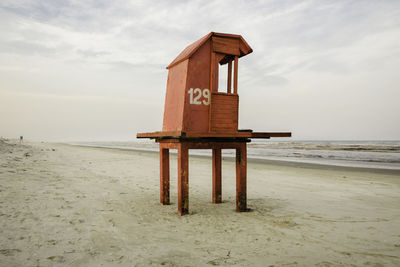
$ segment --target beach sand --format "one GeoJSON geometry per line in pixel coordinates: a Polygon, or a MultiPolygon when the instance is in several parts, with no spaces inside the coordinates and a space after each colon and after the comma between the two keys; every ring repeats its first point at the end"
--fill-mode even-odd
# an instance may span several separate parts
{"type": "Polygon", "coordinates": [[[211,158],[190,156],[189,181],[190,215],[178,216],[177,203],[176,157],[171,155],[171,205],[163,206],[159,203],[159,158],[157,153],[73,146],[65,144],[43,143],[6,144],[0,141],[0,266],[208,266],[212,265],[231,266],[400,266],[400,171],[381,171],[266,161],[250,161],[248,165],[248,207],[252,210],[244,213],[235,213],[235,165],[231,159],[223,159],[223,204],[211,204],[212,175],[211,177],[211,158]]]}

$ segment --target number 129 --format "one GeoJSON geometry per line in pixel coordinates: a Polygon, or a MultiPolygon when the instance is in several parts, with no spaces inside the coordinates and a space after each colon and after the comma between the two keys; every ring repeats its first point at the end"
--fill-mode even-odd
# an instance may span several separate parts
{"type": "Polygon", "coordinates": [[[191,88],[190,89],[188,92],[188,93],[190,96],[190,104],[202,105],[200,104],[209,105],[210,103],[210,91],[209,89],[205,89],[201,90],[200,88],[194,88],[196,89],[191,88]],[[201,101],[200,102],[200,98],[203,96],[204,99],[201,101]]]}

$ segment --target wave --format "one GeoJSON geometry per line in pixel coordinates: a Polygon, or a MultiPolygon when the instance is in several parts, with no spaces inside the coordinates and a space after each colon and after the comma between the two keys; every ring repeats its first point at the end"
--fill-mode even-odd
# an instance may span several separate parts
{"type": "MultiPolygon", "coordinates": [[[[358,167],[366,167],[396,169],[400,169],[400,141],[304,141],[282,142],[260,141],[256,141],[248,144],[248,157],[260,159],[272,159],[288,161],[309,162],[336,165],[342,165],[358,167]]],[[[158,151],[158,144],[152,141],[145,141],[141,140],[138,142],[81,142],[73,144],[83,145],[124,149],[152,151],[158,151]]],[[[210,150],[191,150],[190,154],[207,155],[211,155],[210,150]]],[[[223,150],[223,155],[227,157],[234,157],[236,151],[232,150],[223,150]]]]}

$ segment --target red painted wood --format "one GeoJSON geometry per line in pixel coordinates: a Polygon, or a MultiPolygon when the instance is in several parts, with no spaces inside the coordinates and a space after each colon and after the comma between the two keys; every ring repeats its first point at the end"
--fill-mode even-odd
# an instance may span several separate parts
{"type": "Polygon", "coordinates": [[[189,179],[188,174],[189,176],[188,152],[188,149],[185,143],[179,143],[178,148],[178,212],[182,215],[188,214],[189,210],[189,179]]]}
{"type": "Polygon", "coordinates": [[[212,106],[211,123],[211,131],[218,132],[237,132],[238,128],[238,95],[228,94],[212,94],[213,98],[212,106]]]}
{"type": "Polygon", "coordinates": [[[212,149],[213,155],[212,159],[213,171],[213,180],[212,199],[213,203],[222,203],[222,149],[236,149],[237,153],[236,158],[236,173],[237,199],[236,204],[237,211],[246,211],[246,162],[247,164],[246,145],[247,139],[225,142],[208,142],[204,139],[190,139],[186,140],[172,139],[161,139],[157,141],[160,143],[160,161],[164,163],[162,170],[166,171],[166,159],[165,155],[167,148],[172,149],[178,149],[178,212],[182,215],[189,214],[189,149],[212,149]]]}
{"type": "Polygon", "coordinates": [[[254,132],[251,134],[251,138],[262,138],[279,137],[291,137],[291,132],[254,132]]]}
{"type": "Polygon", "coordinates": [[[155,132],[141,133],[137,133],[136,137],[139,138],[154,138],[166,136],[175,137],[180,137],[185,133],[181,131],[157,131],[155,132]]]}
{"type": "Polygon", "coordinates": [[[234,95],[236,98],[233,98],[229,96],[225,96],[213,95],[215,101],[213,103],[216,108],[225,109],[230,109],[237,108],[237,100],[237,95],[234,95]],[[220,99],[223,98],[225,99],[220,99]]]}
{"type": "MultiPolygon", "coordinates": [[[[215,86],[215,72],[217,67],[218,67],[215,62],[216,62],[215,56],[216,58],[216,53],[214,53],[210,48],[210,75],[209,86],[210,92],[214,92],[218,90],[217,89],[215,86]]],[[[212,45],[212,40],[211,42],[211,47],[212,45]]]]}
{"type": "Polygon", "coordinates": [[[184,112],[186,92],[186,81],[188,69],[188,60],[187,60],[180,63],[173,68],[169,70],[168,76],[167,87],[164,110],[163,131],[182,131],[184,123],[184,112]]]}
{"type": "Polygon", "coordinates": [[[173,67],[183,61],[189,58],[195,53],[196,53],[199,48],[208,40],[210,39],[213,34],[211,31],[210,33],[193,43],[189,45],[165,68],[169,69],[173,67]]]}
{"type": "Polygon", "coordinates": [[[230,96],[235,95],[231,93],[221,92],[215,92],[212,94],[222,95],[226,95],[230,96]]]}
{"type": "Polygon", "coordinates": [[[210,32],[210,33],[193,43],[188,46],[167,66],[167,70],[173,67],[183,61],[189,58],[194,54],[195,54],[200,47],[208,40],[213,36],[221,37],[239,39],[240,57],[244,56],[253,52],[252,48],[251,48],[241,35],[231,34],[222,33],[210,32]]]}
{"type": "Polygon", "coordinates": [[[247,158],[247,154],[246,143],[242,143],[239,148],[236,149],[236,211],[239,212],[247,211],[247,158]]]}
{"type": "Polygon", "coordinates": [[[227,81],[227,93],[229,93],[230,94],[232,90],[232,85],[231,87],[232,79],[232,62],[231,60],[228,64],[228,72],[227,76],[228,74],[227,81]]]}
{"type": "Polygon", "coordinates": [[[164,148],[173,149],[177,149],[181,143],[184,143],[188,149],[234,149],[241,148],[241,145],[249,142],[249,139],[244,138],[232,139],[233,140],[219,138],[215,140],[211,140],[201,138],[197,139],[165,139],[157,140],[157,142],[161,144],[164,148]]]}
{"type": "Polygon", "coordinates": [[[157,131],[159,132],[141,133],[137,133],[137,138],[151,138],[155,139],[168,137],[175,138],[218,138],[252,138],[258,139],[256,138],[268,139],[272,137],[291,137],[291,132],[251,132],[251,130],[242,131],[238,130],[238,132],[227,133],[219,132],[212,132],[208,133],[200,132],[188,132],[190,133],[182,132],[163,132],[157,131]]]}
{"type": "Polygon", "coordinates": [[[213,51],[219,53],[233,55],[239,56],[240,55],[239,44],[239,39],[226,37],[212,37],[213,43],[213,51]]]}
{"type": "Polygon", "coordinates": [[[222,173],[221,150],[220,148],[219,148],[213,148],[212,151],[212,172],[213,176],[212,191],[212,202],[215,203],[221,203],[222,201],[222,183],[221,179],[222,173]]]}
{"type": "Polygon", "coordinates": [[[234,94],[237,94],[238,90],[238,56],[235,56],[234,59],[234,94]]]}
{"type": "MultiPolygon", "coordinates": [[[[184,131],[189,132],[208,132],[209,128],[209,113],[210,105],[200,104],[202,105],[190,104],[190,94],[188,93],[191,88],[195,89],[198,88],[202,91],[209,88],[210,70],[210,54],[211,40],[207,40],[192,56],[189,61],[188,74],[186,82],[185,100],[185,104],[183,118],[184,131]]],[[[206,99],[202,96],[198,99],[201,102],[206,99]]]]}
{"type": "Polygon", "coordinates": [[[166,149],[164,145],[160,145],[160,201],[163,205],[167,205],[170,204],[170,176],[169,157],[169,149],[166,149]]]}
{"type": "Polygon", "coordinates": [[[253,138],[289,137],[292,133],[284,132],[254,132],[250,130],[242,131],[238,130],[238,112],[239,108],[238,83],[238,58],[251,53],[252,49],[240,35],[235,35],[212,32],[185,48],[167,68],[168,72],[167,90],[165,100],[163,124],[162,131],[146,133],[138,133],[136,138],[153,138],[160,144],[160,202],[165,205],[170,203],[169,149],[178,149],[178,210],[181,215],[189,214],[189,149],[212,149],[213,179],[212,199],[213,203],[222,203],[222,162],[221,149],[236,149],[236,211],[247,211],[247,155],[246,144],[253,138]],[[228,64],[228,79],[226,92],[218,92],[218,87],[219,65],[228,64]],[[210,93],[207,99],[207,89],[210,93]]]}
{"type": "Polygon", "coordinates": [[[247,138],[251,136],[249,133],[245,132],[234,132],[230,133],[226,132],[212,132],[208,133],[186,133],[186,137],[191,138],[202,138],[200,137],[209,138],[247,138]]]}
{"type": "MultiPolygon", "coordinates": [[[[240,35],[225,34],[212,32],[185,48],[171,64],[167,67],[169,71],[168,77],[167,88],[164,110],[163,131],[207,132],[214,131],[218,131],[217,127],[211,123],[213,113],[216,108],[216,101],[213,106],[214,96],[210,95],[210,104],[203,104],[203,101],[207,102],[207,98],[202,94],[196,103],[193,103],[193,93],[189,93],[189,90],[199,88],[202,92],[207,89],[213,92],[218,92],[219,64],[224,64],[230,62],[236,57],[235,66],[237,67],[237,58],[252,52],[251,48],[240,35]]],[[[237,89],[237,68],[235,73],[234,81],[237,89]]],[[[232,77],[231,76],[228,83],[230,89],[232,77]]],[[[235,131],[234,126],[228,130],[230,132],[235,131]]],[[[219,104],[224,107],[225,102],[219,104]]],[[[230,70],[232,67],[232,63],[230,63],[230,70]]],[[[226,91],[231,93],[231,89],[226,91]]]]}

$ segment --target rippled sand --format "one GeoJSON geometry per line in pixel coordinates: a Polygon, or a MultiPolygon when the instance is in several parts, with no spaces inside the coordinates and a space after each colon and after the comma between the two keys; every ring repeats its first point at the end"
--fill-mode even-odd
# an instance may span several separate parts
{"type": "Polygon", "coordinates": [[[49,143],[7,144],[0,141],[0,266],[7,266],[190,266],[206,266],[211,265],[236,266],[400,266],[400,172],[330,167],[292,163],[257,161],[250,162],[248,166],[248,206],[251,212],[235,213],[235,166],[231,160],[223,160],[223,204],[211,204],[211,159],[204,157],[190,157],[190,215],[181,217],[177,214],[176,199],[176,159],[171,157],[171,206],[159,205],[159,159],[157,153],[128,151],[113,149],[81,147],[49,143]]]}

